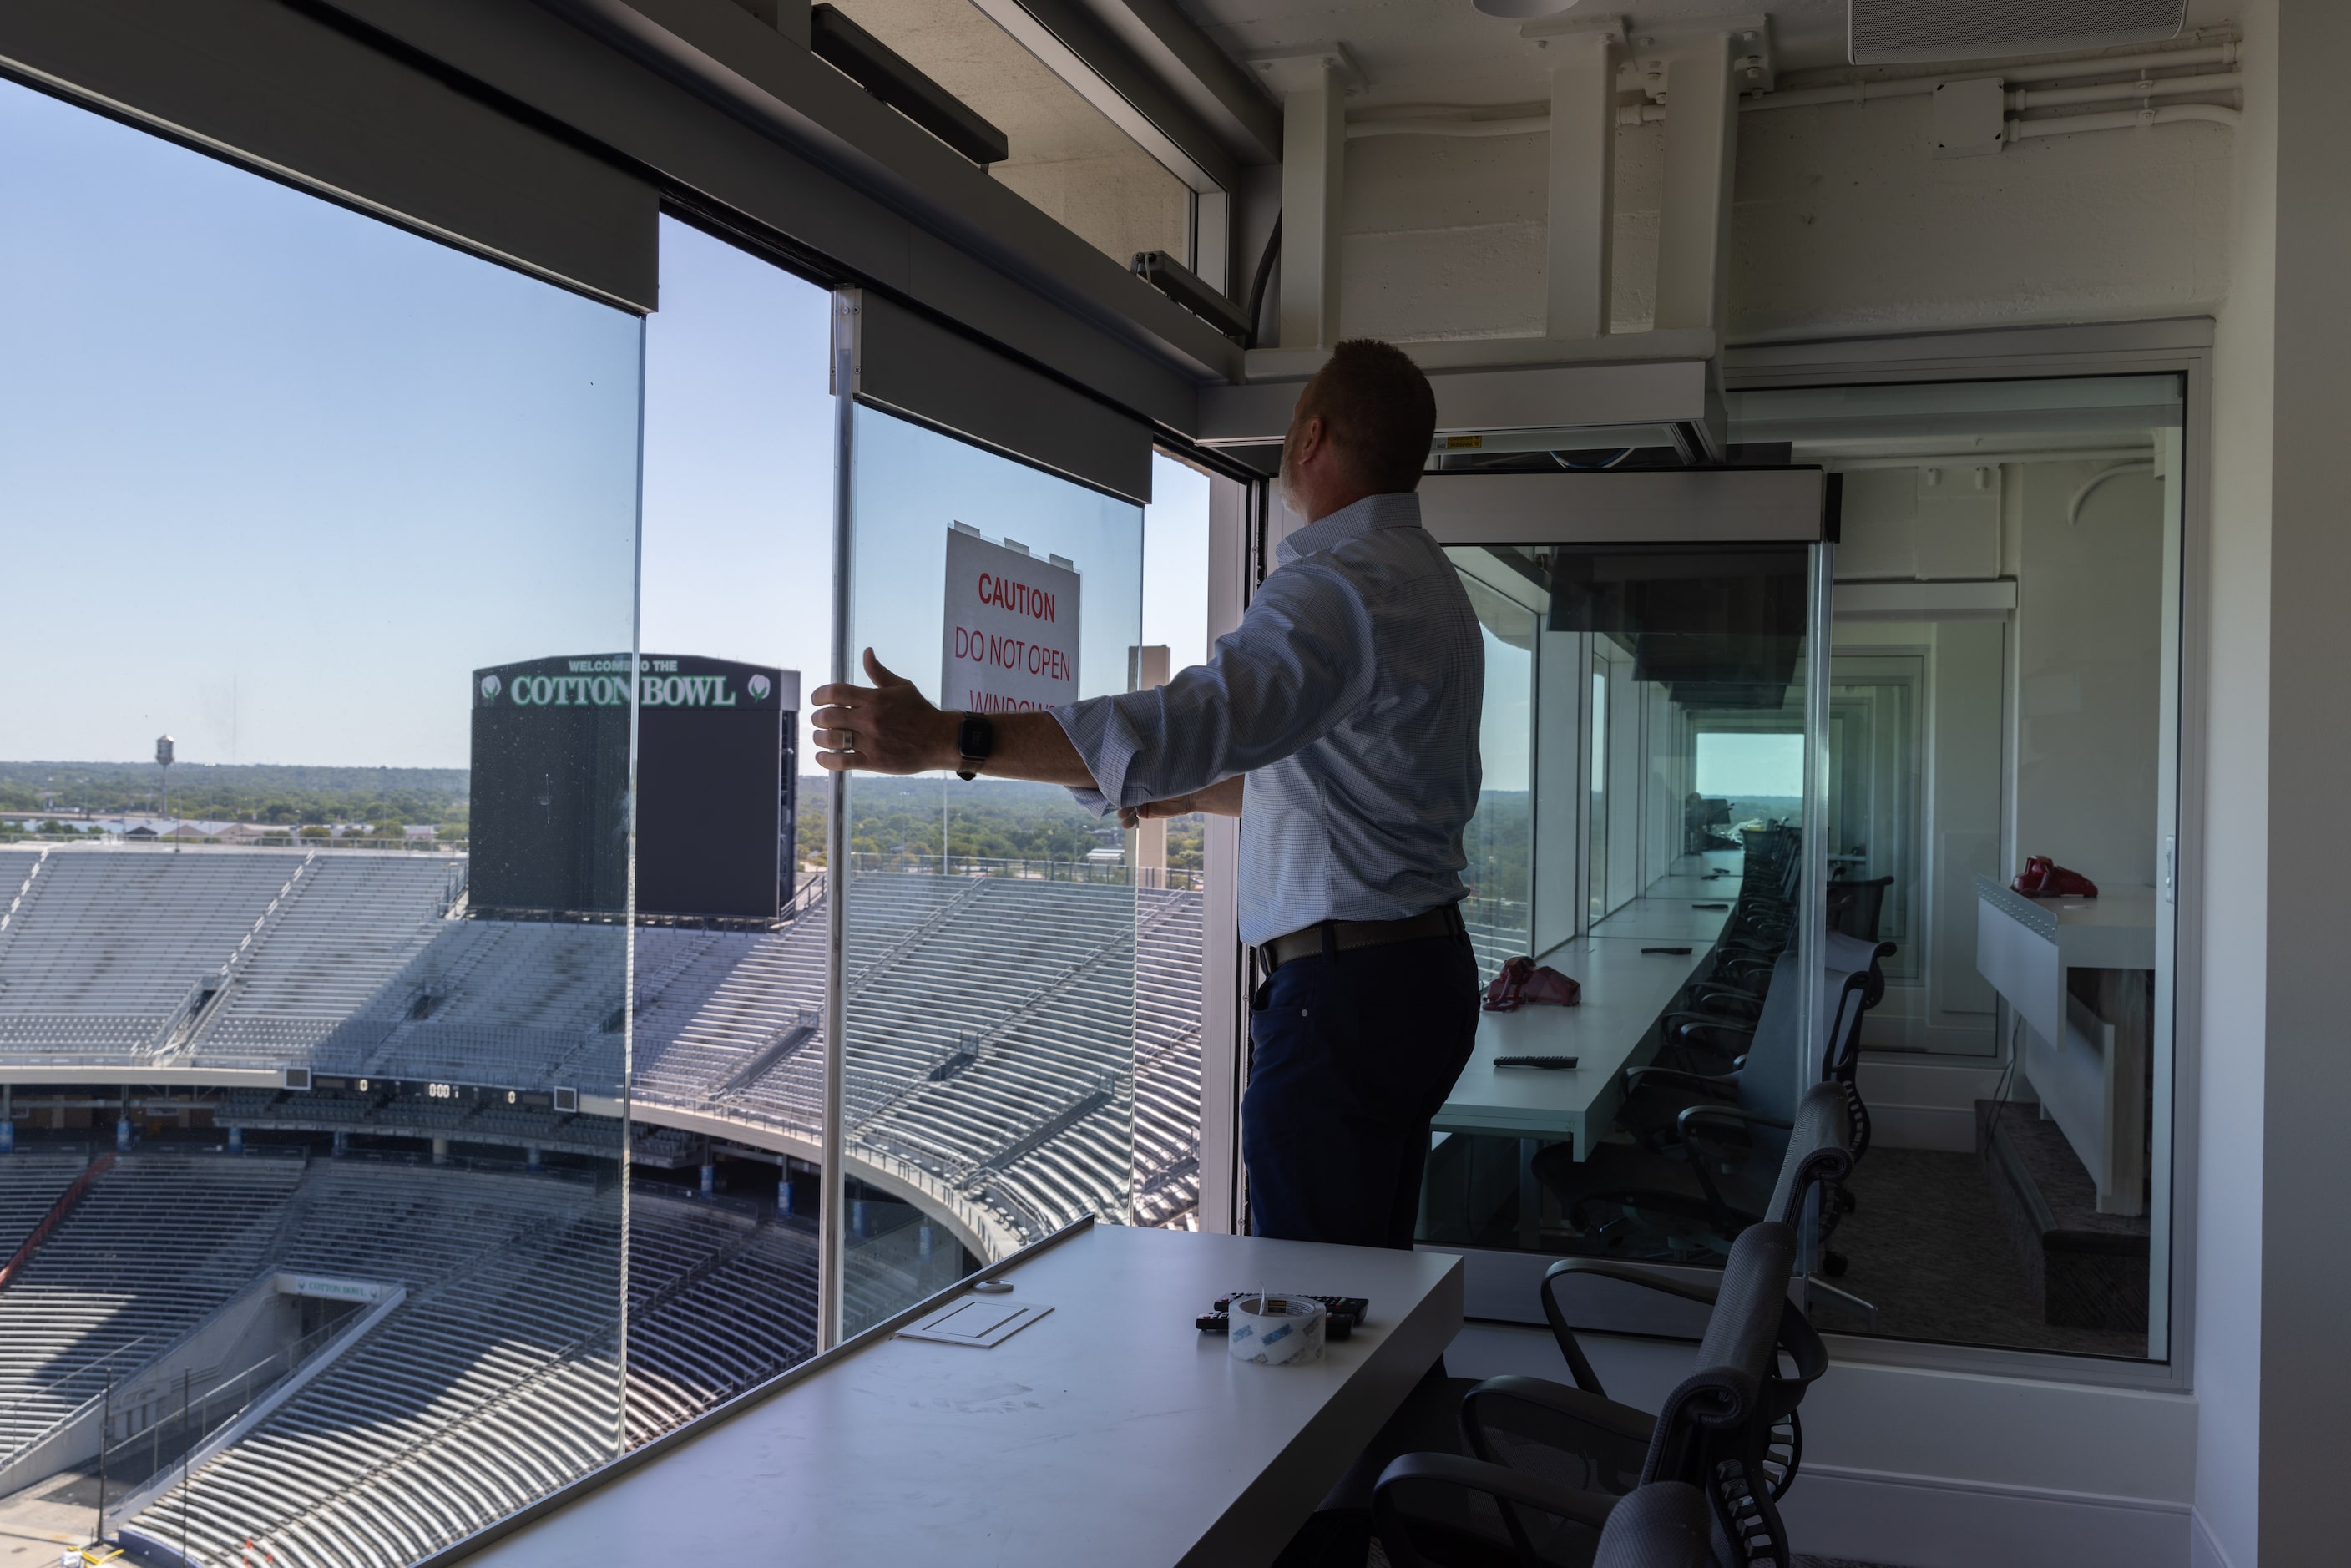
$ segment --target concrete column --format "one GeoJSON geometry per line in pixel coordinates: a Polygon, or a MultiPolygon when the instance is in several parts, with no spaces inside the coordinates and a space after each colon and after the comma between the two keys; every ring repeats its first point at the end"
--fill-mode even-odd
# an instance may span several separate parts
{"type": "Polygon", "coordinates": [[[450,1141],[445,1137],[435,1136],[431,1141],[431,1152],[432,1163],[437,1166],[448,1164],[450,1159],[450,1141]]]}
{"type": "Polygon", "coordinates": [[[1279,344],[1286,348],[1328,346],[1338,340],[1341,295],[1341,237],[1345,142],[1343,104],[1348,67],[1343,53],[1334,45],[1256,61],[1260,75],[1280,98],[1283,105],[1282,197],[1279,344]]]}
{"type": "Polygon", "coordinates": [[[1611,325],[1613,209],[1616,133],[1615,76],[1617,32],[1614,26],[1545,40],[1546,53],[1552,57],[1547,217],[1547,336],[1556,339],[1585,339],[1607,334],[1611,325]]]}
{"type": "Polygon", "coordinates": [[[226,1145],[228,1154],[240,1155],[245,1151],[244,1128],[232,1126],[227,1130],[226,1145]]]}
{"type": "Polygon", "coordinates": [[[1738,112],[1730,69],[1730,39],[1723,33],[1677,38],[1664,63],[1667,89],[1655,328],[1720,329],[1727,281],[1724,254],[1728,237],[1738,112]]]}
{"type": "Polygon", "coordinates": [[[133,1128],[131,1120],[126,1116],[118,1120],[115,1131],[115,1145],[118,1152],[128,1152],[133,1145],[133,1128]]]}
{"type": "Polygon", "coordinates": [[[789,1176],[780,1176],[777,1184],[777,1208],[779,1215],[789,1215],[793,1211],[792,1186],[789,1176]]]}
{"type": "Polygon", "coordinates": [[[862,1238],[867,1234],[868,1215],[866,1199],[852,1199],[850,1204],[851,1215],[850,1235],[862,1238]]]}
{"type": "Polygon", "coordinates": [[[700,1166],[700,1194],[703,1197],[707,1198],[715,1196],[716,1186],[716,1166],[711,1163],[705,1163],[700,1166]]]}
{"type": "Polygon", "coordinates": [[[340,1159],[349,1154],[349,1133],[342,1131],[338,1131],[332,1134],[331,1155],[340,1159]]]}
{"type": "Polygon", "coordinates": [[[526,1145],[527,1171],[536,1173],[544,1169],[543,1151],[540,1145],[534,1144],[526,1145]]]}

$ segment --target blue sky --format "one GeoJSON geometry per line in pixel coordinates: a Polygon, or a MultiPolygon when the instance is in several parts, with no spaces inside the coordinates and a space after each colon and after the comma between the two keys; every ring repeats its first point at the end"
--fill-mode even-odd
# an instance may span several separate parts
{"type": "Polygon", "coordinates": [[[463,766],[473,667],[559,651],[627,645],[632,611],[640,322],[630,317],[13,85],[0,82],[0,276],[12,306],[0,324],[0,534],[11,678],[0,701],[0,756],[139,760],[168,729],[189,761],[463,766]]]}
{"type": "MultiPolygon", "coordinates": [[[[826,385],[826,297],[819,289],[680,224],[663,222],[663,310],[641,320],[10,83],[1,83],[0,276],[15,306],[1,325],[1,549],[13,565],[6,616],[15,676],[0,706],[0,757],[105,760],[143,759],[167,730],[187,761],[463,767],[470,670],[515,659],[626,647],[637,595],[640,413],[643,422],[643,646],[788,665],[823,679],[831,591],[832,405],[826,385]]],[[[1206,481],[1162,459],[1144,634],[1195,660],[1204,645],[1206,481]]],[[[1142,566],[1129,551],[1098,578],[1129,638],[1142,566]]]]}
{"type": "Polygon", "coordinates": [[[1803,793],[1804,737],[1798,733],[1700,732],[1696,738],[1696,789],[1702,795],[1719,798],[1800,798],[1803,793]]]}

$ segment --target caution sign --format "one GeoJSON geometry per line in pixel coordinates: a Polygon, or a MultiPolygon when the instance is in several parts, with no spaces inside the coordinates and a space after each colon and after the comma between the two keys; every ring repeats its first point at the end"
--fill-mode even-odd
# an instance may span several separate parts
{"type": "Polygon", "coordinates": [[[957,524],[947,533],[941,706],[952,710],[984,712],[1041,710],[1074,701],[1079,695],[1080,574],[1071,564],[1056,558],[1037,558],[1010,541],[998,545],[957,524]]]}

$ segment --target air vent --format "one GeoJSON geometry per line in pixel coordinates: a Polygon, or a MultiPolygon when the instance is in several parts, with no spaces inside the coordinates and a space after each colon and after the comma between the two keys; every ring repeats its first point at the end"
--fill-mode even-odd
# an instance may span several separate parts
{"type": "Polygon", "coordinates": [[[1849,0],[1849,56],[1855,66],[1944,62],[2081,51],[2164,41],[2177,37],[2183,26],[2187,0],[1849,0]]]}

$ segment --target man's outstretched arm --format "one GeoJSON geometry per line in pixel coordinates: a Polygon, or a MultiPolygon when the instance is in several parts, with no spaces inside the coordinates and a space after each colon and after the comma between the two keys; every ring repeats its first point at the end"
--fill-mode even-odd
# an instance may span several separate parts
{"type": "MultiPolygon", "coordinates": [[[[962,715],[936,708],[912,683],[884,668],[869,647],[862,655],[864,667],[874,686],[829,683],[813,692],[817,765],[827,771],[857,770],[898,775],[958,768],[957,729],[962,715]]],[[[1096,782],[1058,720],[1046,712],[1006,712],[989,715],[994,729],[994,750],[980,771],[987,777],[1036,781],[1092,789],[1096,782]]]]}

